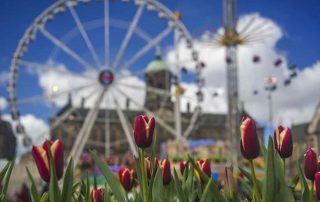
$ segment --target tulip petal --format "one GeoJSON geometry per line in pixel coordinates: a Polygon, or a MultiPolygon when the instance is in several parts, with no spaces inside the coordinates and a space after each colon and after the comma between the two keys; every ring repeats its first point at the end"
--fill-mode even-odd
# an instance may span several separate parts
{"type": "Polygon", "coordinates": [[[53,142],[50,148],[52,153],[55,164],[56,173],[58,180],[62,178],[63,174],[64,161],[63,160],[63,144],[61,140],[59,139],[58,139],[54,142],[53,142]]]}
{"type": "Polygon", "coordinates": [[[293,145],[291,131],[288,127],[281,132],[279,136],[280,136],[279,153],[279,155],[283,158],[287,158],[291,156],[293,151],[293,145]]]}
{"type": "Polygon", "coordinates": [[[32,149],[32,154],[34,158],[38,171],[41,177],[44,181],[49,182],[50,176],[49,167],[49,163],[47,153],[43,148],[35,146],[33,146],[32,149]]]}
{"type": "Polygon", "coordinates": [[[308,178],[310,180],[314,180],[315,174],[317,171],[317,155],[315,151],[311,148],[309,148],[305,154],[304,157],[304,171],[306,178],[308,178]]]}
{"type": "Polygon", "coordinates": [[[257,134],[255,122],[251,119],[247,117],[243,117],[242,122],[240,127],[241,139],[240,147],[242,155],[247,159],[253,159],[259,156],[260,148],[259,140],[257,134]]]}

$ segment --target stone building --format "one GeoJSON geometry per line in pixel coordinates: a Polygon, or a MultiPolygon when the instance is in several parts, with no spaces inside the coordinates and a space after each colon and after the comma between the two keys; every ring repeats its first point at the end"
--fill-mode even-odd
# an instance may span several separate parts
{"type": "Polygon", "coordinates": [[[16,138],[14,134],[10,123],[1,119],[1,116],[0,118],[0,159],[4,159],[11,160],[14,158],[16,150],[16,144],[17,146],[16,139],[16,138]]]}

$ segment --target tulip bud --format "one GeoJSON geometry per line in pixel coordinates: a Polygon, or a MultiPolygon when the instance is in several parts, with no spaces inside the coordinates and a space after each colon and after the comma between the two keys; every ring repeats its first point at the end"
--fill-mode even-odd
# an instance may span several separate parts
{"type": "Polygon", "coordinates": [[[257,157],[258,157],[260,151],[259,140],[257,135],[255,122],[251,119],[245,116],[242,118],[242,122],[240,128],[241,137],[240,146],[241,152],[244,157],[245,158],[249,160],[253,159],[257,157]]]}
{"type": "MultiPolygon", "coordinates": [[[[149,156],[147,157],[145,157],[146,164],[147,176],[150,180],[151,176],[151,160],[149,156]]],[[[153,174],[154,176],[158,168],[158,160],[155,156],[154,161],[153,174]]]]}
{"type": "Polygon", "coordinates": [[[134,182],[134,170],[132,169],[125,168],[121,168],[118,172],[118,176],[121,183],[126,190],[126,191],[130,191],[132,189],[134,182]]]}
{"type": "MultiPolygon", "coordinates": [[[[211,177],[211,174],[210,161],[207,159],[204,160],[202,159],[197,162],[197,163],[200,169],[209,177],[211,177]]],[[[201,180],[203,181],[202,177],[201,180]]]]}
{"type": "Polygon", "coordinates": [[[54,142],[47,140],[43,143],[42,147],[33,146],[32,150],[32,154],[34,158],[39,173],[41,177],[44,181],[49,182],[50,178],[50,174],[49,155],[49,149],[50,149],[54,162],[55,169],[57,178],[58,180],[62,178],[63,174],[63,145],[62,140],[58,139],[54,142]]]}
{"type": "Polygon", "coordinates": [[[155,126],[155,120],[153,117],[149,119],[146,115],[140,115],[135,118],[134,129],[134,136],[135,142],[139,148],[146,148],[150,146],[152,144],[154,128],[155,126]]]}
{"type": "Polygon", "coordinates": [[[315,180],[316,194],[318,199],[320,200],[320,172],[318,172],[320,171],[316,172],[315,176],[315,180]]]}
{"type": "Polygon", "coordinates": [[[180,161],[180,171],[183,176],[184,171],[188,166],[188,161],[180,161]]]}
{"type": "Polygon", "coordinates": [[[165,159],[161,161],[160,165],[162,173],[162,178],[164,186],[165,185],[169,184],[171,180],[171,174],[170,165],[170,161],[166,159],[165,159]]]}
{"type": "Polygon", "coordinates": [[[314,180],[315,174],[317,171],[317,155],[315,151],[311,148],[309,148],[305,154],[304,157],[304,171],[306,178],[308,178],[310,180],[314,180]]]}
{"type": "Polygon", "coordinates": [[[91,201],[94,202],[103,202],[104,200],[104,193],[103,189],[99,188],[93,188],[91,192],[91,201]]]}
{"type": "Polygon", "coordinates": [[[291,156],[292,155],[293,147],[291,131],[289,128],[283,128],[282,126],[278,126],[274,133],[274,142],[275,148],[278,152],[281,158],[287,158],[291,156]]]}

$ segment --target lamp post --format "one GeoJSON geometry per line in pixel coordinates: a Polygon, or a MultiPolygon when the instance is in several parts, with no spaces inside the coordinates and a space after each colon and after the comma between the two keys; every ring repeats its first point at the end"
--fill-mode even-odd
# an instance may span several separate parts
{"type": "Polygon", "coordinates": [[[273,107],[272,92],[276,90],[277,88],[277,77],[273,76],[269,76],[267,77],[264,78],[265,85],[266,83],[265,89],[268,93],[267,97],[269,104],[269,123],[272,127],[273,123],[273,107]]]}

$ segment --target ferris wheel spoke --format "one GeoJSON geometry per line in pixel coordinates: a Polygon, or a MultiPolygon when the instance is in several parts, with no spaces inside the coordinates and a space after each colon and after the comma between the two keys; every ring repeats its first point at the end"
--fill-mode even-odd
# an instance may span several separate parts
{"type": "Polygon", "coordinates": [[[78,161],[82,152],[91,132],[95,122],[97,118],[101,103],[105,94],[106,89],[103,89],[100,93],[93,106],[88,112],[84,120],[84,122],[76,139],[69,155],[69,161],[72,156],[76,165],[78,161]]]}
{"type": "Polygon", "coordinates": [[[105,64],[109,69],[110,63],[110,21],[109,4],[109,0],[104,0],[104,44],[105,60],[105,64]]]}
{"type": "Polygon", "coordinates": [[[86,70],[90,71],[94,70],[95,72],[95,68],[94,68],[80,57],[79,55],[72,50],[62,42],[51,34],[46,30],[43,28],[39,28],[40,32],[50,41],[57,46],[62,50],[68,55],[74,59],[82,65],[86,70]]]}
{"type": "Polygon", "coordinates": [[[127,139],[131,150],[135,157],[136,156],[137,158],[138,154],[135,145],[133,141],[132,136],[130,132],[130,127],[128,126],[128,122],[122,110],[121,111],[117,98],[116,100],[115,96],[113,100],[116,107],[116,111],[120,120],[121,124],[127,139]]]}
{"type": "Polygon", "coordinates": [[[141,70],[143,71],[132,72],[126,71],[121,74],[120,72],[121,75],[117,76],[117,80],[119,80],[131,77],[139,77],[144,75],[145,74],[145,70],[141,70]]]}
{"type": "Polygon", "coordinates": [[[96,80],[96,78],[94,77],[90,77],[90,76],[78,73],[72,72],[57,68],[51,68],[53,67],[47,64],[42,64],[34,62],[27,61],[25,60],[21,60],[20,62],[21,66],[28,68],[34,71],[46,72],[51,71],[52,71],[63,74],[64,75],[69,75],[75,77],[80,77],[92,80],[96,80]]]}
{"type": "Polygon", "coordinates": [[[271,37],[274,36],[274,33],[270,32],[271,33],[262,33],[261,35],[248,37],[246,39],[251,42],[255,42],[262,41],[266,40],[266,39],[271,37]]]}
{"type": "Polygon", "coordinates": [[[109,99],[108,98],[110,97],[106,97],[106,101],[105,116],[105,146],[104,144],[105,148],[105,155],[107,158],[110,154],[110,120],[109,109],[106,107],[110,105],[109,103],[109,99]]]}
{"type": "Polygon", "coordinates": [[[81,35],[85,42],[95,62],[98,67],[101,67],[101,64],[98,57],[96,52],[88,35],[75,9],[70,5],[68,7],[70,12],[81,34],[81,35]]]}
{"type": "Polygon", "coordinates": [[[165,90],[153,87],[145,86],[141,86],[130,84],[121,83],[117,83],[115,84],[121,86],[125,87],[130,88],[137,90],[143,90],[143,91],[145,90],[156,93],[156,94],[168,96],[172,96],[170,92],[165,91],[165,90]]]}
{"type": "MultiPolygon", "coordinates": [[[[74,105],[66,111],[56,119],[50,124],[50,128],[49,129],[42,132],[41,132],[39,136],[43,136],[50,133],[50,132],[54,130],[63,123],[63,121],[70,117],[71,114],[79,109],[80,108],[74,105]]],[[[82,99],[86,100],[92,97],[93,94],[97,92],[98,88],[96,88],[82,99]]]]}
{"type": "Polygon", "coordinates": [[[153,47],[157,45],[163,39],[171,33],[172,29],[171,27],[168,27],[164,30],[157,36],[153,39],[141,49],[130,59],[122,66],[121,65],[120,70],[129,68],[129,67],[142,57],[145,54],[153,47]]]}
{"type": "MultiPolygon", "coordinates": [[[[175,93],[172,93],[165,90],[153,87],[147,86],[141,86],[130,84],[120,83],[118,82],[114,84],[121,87],[131,88],[137,90],[141,90],[146,91],[144,90],[151,92],[161,95],[169,97],[178,96],[175,93]]],[[[182,94],[183,95],[179,95],[181,98],[186,99],[192,101],[196,101],[197,99],[193,97],[184,95],[182,94]]]]}
{"type": "Polygon", "coordinates": [[[134,104],[138,107],[142,109],[146,115],[154,117],[159,125],[163,127],[165,129],[175,137],[176,137],[176,132],[172,127],[167,124],[160,118],[155,114],[146,108],[134,99],[133,98],[129,96],[120,89],[116,87],[115,87],[120,94],[131,101],[134,104]]]}
{"type": "Polygon", "coordinates": [[[186,139],[189,135],[190,135],[192,131],[195,126],[197,119],[200,114],[201,110],[200,111],[200,107],[197,107],[191,118],[190,123],[184,134],[183,134],[186,139]]]}
{"type": "Polygon", "coordinates": [[[242,28],[243,29],[239,29],[238,33],[241,35],[246,33],[247,32],[249,28],[251,28],[252,25],[256,20],[257,19],[256,16],[252,17],[242,28]]]}
{"type": "Polygon", "coordinates": [[[267,30],[271,28],[272,28],[269,23],[267,23],[264,21],[260,22],[259,24],[255,25],[251,25],[251,27],[246,31],[248,32],[244,32],[243,35],[244,36],[252,35],[257,34],[261,33],[259,32],[263,30],[267,30]]]}
{"type": "Polygon", "coordinates": [[[112,68],[115,69],[118,65],[123,56],[125,50],[129,42],[136,27],[142,14],[144,7],[145,3],[141,4],[136,12],[134,17],[127,32],[123,41],[122,42],[119,50],[112,65],[112,68]]]}
{"type": "Polygon", "coordinates": [[[17,102],[16,100],[16,104],[20,105],[22,104],[26,104],[33,103],[41,101],[48,99],[53,99],[62,95],[65,95],[71,93],[77,92],[89,87],[96,85],[98,84],[96,83],[91,83],[93,84],[88,84],[81,86],[80,86],[66,90],[59,92],[50,94],[46,94],[36,95],[31,97],[20,99],[17,102]]]}

